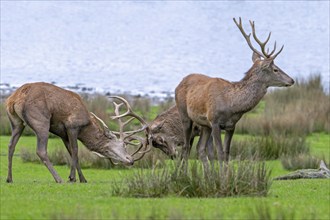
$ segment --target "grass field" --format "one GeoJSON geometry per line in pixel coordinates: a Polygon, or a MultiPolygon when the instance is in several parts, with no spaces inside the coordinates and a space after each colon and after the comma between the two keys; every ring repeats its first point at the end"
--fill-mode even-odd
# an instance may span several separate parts
{"type": "MultiPolygon", "coordinates": [[[[214,199],[196,198],[185,198],[173,196],[158,199],[150,198],[125,198],[112,196],[112,184],[127,175],[132,175],[135,169],[84,169],[83,171],[88,181],[87,184],[74,183],[56,184],[47,169],[42,164],[28,163],[23,163],[19,155],[20,147],[35,147],[35,137],[22,137],[18,144],[13,163],[13,184],[6,184],[7,166],[7,145],[9,140],[9,136],[1,136],[0,144],[1,154],[0,180],[1,192],[1,219],[330,219],[330,180],[313,180],[273,181],[269,195],[265,197],[235,197],[214,199]]],[[[320,156],[329,155],[329,135],[320,133],[309,136],[308,140],[311,144],[312,154],[320,156]]],[[[280,160],[266,162],[272,170],[273,177],[289,172],[282,168],[280,160]]],[[[65,166],[54,166],[64,180],[69,174],[69,168],[65,166]]],[[[49,144],[50,152],[52,147],[62,144],[58,139],[50,139],[49,144]]]]}

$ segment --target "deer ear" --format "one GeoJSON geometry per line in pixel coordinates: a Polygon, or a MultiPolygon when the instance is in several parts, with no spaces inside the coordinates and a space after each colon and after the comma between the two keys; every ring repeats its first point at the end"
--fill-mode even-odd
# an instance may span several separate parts
{"type": "Polygon", "coordinates": [[[263,61],[263,65],[265,68],[269,68],[273,63],[273,59],[266,59],[264,60],[263,61]]]}
{"type": "Polygon", "coordinates": [[[153,131],[156,132],[157,132],[161,129],[165,122],[165,120],[162,121],[152,128],[153,131]]]}
{"type": "Polygon", "coordinates": [[[261,59],[260,55],[254,52],[253,51],[252,60],[254,64],[257,60],[261,60],[261,59]]]}

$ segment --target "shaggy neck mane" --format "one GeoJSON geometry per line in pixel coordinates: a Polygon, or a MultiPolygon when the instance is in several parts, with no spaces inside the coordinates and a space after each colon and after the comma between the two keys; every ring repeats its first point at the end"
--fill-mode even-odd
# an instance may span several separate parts
{"type": "Polygon", "coordinates": [[[257,105],[262,98],[266,93],[267,92],[267,88],[264,84],[264,83],[259,80],[257,71],[260,71],[260,69],[256,67],[256,63],[252,66],[248,72],[246,72],[244,78],[237,82],[233,82],[233,91],[231,92],[235,93],[235,95],[232,101],[234,111],[237,112],[246,112],[250,110],[257,105]]]}

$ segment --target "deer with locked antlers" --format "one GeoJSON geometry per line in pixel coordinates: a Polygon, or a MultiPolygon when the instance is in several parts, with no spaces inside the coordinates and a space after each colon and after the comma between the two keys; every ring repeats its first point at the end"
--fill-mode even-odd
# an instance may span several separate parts
{"type": "MultiPolygon", "coordinates": [[[[30,127],[35,133],[37,137],[37,154],[48,169],[57,183],[61,183],[62,180],[53,167],[47,155],[47,145],[49,132],[53,133],[61,138],[72,159],[71,170],[69,177],[70,182],[76,182],[76,169],[78,173],[80,182],[87,182],[81,170],[78,160],[78,145],[77,140],[79,140],[91,151],[100,156],[118,161],[128,165],[132,165],[136,159],[126,151],[126,146],[131,140],[141,140],[133,136],[147,127],[145,122],[129,108],[126,114],[114,116],[114,118],[119,120],[123,117],[127,116],[131,116],[138,119],[143,126],[141,129],[129,132],[129,134],[121,132],[119,140],[114,133],[109,129],[103,121],[94,114],[88,111],[79,95],[51,84],[39,82],[41,83],[35,83],[25,84],[14,92],[6,101],[6,108],[12,129],[12,133],[10,142],[8,146],[8,171],[7,182],[12,183],[12,159],[16,145],[26,125],[30,127]]],[[[134,141],[133,145],[140,145],[137,151],[147,147],[147,142],[142,140],[138,143],[134,141]]]]}
{"type": "Polygon", "coordinates": [[[236,124],[243,114],[255,107],[266,93],[268,87],[274,86],[276,87],[291,86],[295,81],[274,64],[274,59],[282,52],[283,46],[276,54],[276,41],[273,49],[270,53],[265,49],[266,45],[270,38],[271,34],[270,32],[265,42],[261,42],[256,35],[254,22],[250,21],[253,37],[260,47],[261,52],[254,48],[250,39],[251,34],[246,34],[242,26],[241,17],[238,23],[235,18],[233,19],[253,53],[252,59],[253,65],[248,71],[243,79],[237,82],[230,82],[221,78],[213,78],[200,74],[191,74],[185,77],[176,88],[175,93],[175,100],[179,111],[183,126],[184,136],[184,144],[181,159],[185,162],[188,158],[190,146],[190,140],[193,122],[201,126],[201,143],[199,149],[199,157],[206,166],[208,160],[205,151],[206,144],[211,136],[213,140],[213,145],[217,150],[217,157],[219,161],[229,161],[230,145],[236,124]],[[224,147],[223,147],[220,133],[224,129],[225,133],[224,147]]]}
{"type": "MultiPolygon", "coordinates": [[[[149,142],[152,146],[159,149],[169,156],[173,159],[177,156],[178,152],[178,146],[183,146],[184,142],[183,133],[183,129],[180,117],[177,106],[175,105],[164,112],[158,115],[154,120],[149,123],[151,140],[149,142]]],[[[191,145],[193,142],[195,137],[200,135],[200,131],[201,131],[200,127],[194,124],[192,130],[190,141],[191,145]]],[[[208,155],[209,159],[213,159],[213,148],[212,143],[213,142],[209,141],[207,146],[208,155]]],[[[200,144],[200,140],[197,145],[197,150],[200,144]]]]}

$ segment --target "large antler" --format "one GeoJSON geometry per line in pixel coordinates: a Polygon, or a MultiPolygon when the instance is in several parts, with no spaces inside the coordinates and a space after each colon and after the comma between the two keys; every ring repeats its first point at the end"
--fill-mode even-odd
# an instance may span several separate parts
{"type": "Polygon", "coordinates": [[[114,98],[118,99],[122,101],[122,103],[118,104],[115,102],[112,103],[115,105],[115,114],[117,115],[110,118],[115,119],[118,121],[119,127],[119,132],[113,132],[120,136],[120,139],[126,144],[138,147],[136,151],[131,155],[133,156],[137,154],[137,153],[142,154],[137,158],[133,160],[135,161],[140,160],[145,154],[151,150],[151,148],[149,144],[150,140],[149,142],[150,137],[149,136],[150,132],[149,131],[149,127],[146,121],[141,117],[135,113],[133,111],[127,100],[119,96],[110,96],[110,98],[114,98]],[[139,120],[142,125],[143,126],[139,129],[131,131],[124,131],[124,127],[134,120],[135,119],[139,120]],[[126,113],[120,114],[120,107],[124,104],[125,104],[127,109],[126,113]],[[134,135],[145,130],[146,137],[145,139],[139,136],[134,135]],[[131,116],[132,117],[124,121],[121,119],[127,116],[131,116]]]}
{"type": "Polygon", "coordinates": [[[261,49],[262,53],[255,49],[252,44],[250,39],[251,33],[247,35],[242,26],[241,17],[239,17],[239,21],[238,23],[234,17],[233,19],[234,21],[237,26],[241,32],[243,36],[246,40],[250,48],[256,53],[260,56],[266,59],[270,59],[274,60],[277,56],[283,50],[284,46],[284,44],[281,48],[275,55],[273,55],[276,49],[276,40],[274,44],[274,49],[269,53],[268,54],[269,48],[268,48],[266,53],[265,47],[269,40],[271,36],[271,31],[269,34],[267,38],[264,42],[262,42],[257,38],[256,34],[254,21],[249,21],[252,29],[252,33],[253,37],[255,40],[259,45],[261,49]]]}

